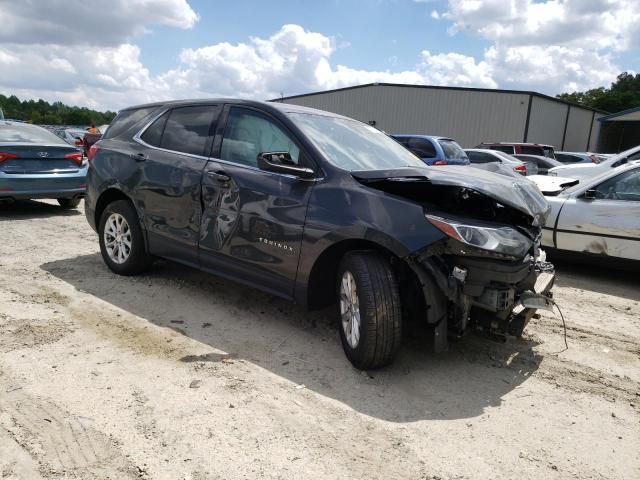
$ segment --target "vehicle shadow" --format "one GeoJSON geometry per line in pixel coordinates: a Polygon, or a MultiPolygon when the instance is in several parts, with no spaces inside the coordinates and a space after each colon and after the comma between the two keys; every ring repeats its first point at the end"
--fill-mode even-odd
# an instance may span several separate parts
{"type": "Polygon", "coordinates": [[[0,222],[5,221],[14,221],[53,217],[74,216],[82,214],[82,202],[78,208],[70,209],[65,209],[61,207],[56,203],[50,203],[42,201],[26,200],[18,200],[12,203],[0,203],[0,222]]]}
{"type": "Polygon", "coordinates": [[[558,273],[556,284],[563,287],[568,287],[620,297],[630,300],[640,301],[640,277],[638,271],[614,269],[601,264],[586,263],[577,259],[569,258],[555,259],[552,260],[558,273]]]}
{"type": "Polygon", "coordinates": [[[428,352],[423,337],[414,335],[407,340],[394,364],[381,370],[361,372],[351,366],[342,351],[332,309],[307,313],[302,307],[227,280],[169,262],[159,261],[147,275],[136,277],[120,277],[109,272],[98,253],[65,259],[43,264],[42,269],[83,291],[159,326],[172,329],[213,348],[217,352],[203,353],[201,348],[175,359],[184,362],[218,362],[229,357],[243,359],[331,399],[341,402],[361,413],[392,422],[408,422],[426,419],[458,419],[479,416],[486,408],[501,405],[504,396],[526,380],[539,366],[543,358],[533,352],[534,342],[526,339],[514,340],[501,344],[470,336],[453,345],[448,353],[436,354],[428,352]]]}

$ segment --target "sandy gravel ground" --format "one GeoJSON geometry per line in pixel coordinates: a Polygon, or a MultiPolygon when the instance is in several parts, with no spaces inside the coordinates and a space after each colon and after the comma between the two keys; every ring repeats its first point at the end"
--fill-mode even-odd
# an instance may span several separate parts
{"type": "Polygon", "coordinates": [[[148,275],[135,278],[116,277],[107,270],[99,256],[97,239],[80,210],[64,212],[52,202],[24,202],[0,208],[0,479],[348,479],[640,479],[640,276],[560,263],[556,297],[567,317],[569,350],[564,352],[559,317],[546,313],[532,323],[523,339],[500,345],[469,336],[445,354],[427,353],[419,338],[408,341],[396,363],[385,370],[366,373],[353,369],[342,354],[331,311],[309,313],[283,301],[201,272],[159,261],[148,275]]]}

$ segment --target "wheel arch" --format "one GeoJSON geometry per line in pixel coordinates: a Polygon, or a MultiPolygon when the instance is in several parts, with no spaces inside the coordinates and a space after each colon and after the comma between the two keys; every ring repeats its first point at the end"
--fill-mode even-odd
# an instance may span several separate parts
{"type": "Polygon", "coordinates": [[[131,198],[118,188],[110,187],[100,194],[96,202],[96,206],[94,212],[94,219],[96,227],[99,223],[100,218],[105,208],[110,204],[116,201],[120,200],[124,200],[130,202],[135,208],[135,204],[133,202],[131,198]]]}

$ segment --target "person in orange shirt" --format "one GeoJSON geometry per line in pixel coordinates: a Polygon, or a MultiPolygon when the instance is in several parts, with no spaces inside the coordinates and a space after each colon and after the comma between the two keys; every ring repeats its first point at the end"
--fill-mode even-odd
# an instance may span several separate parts
{"type": "Polygon", "coordinates": [[[98,129],[96,128],[95,124],[92,123],[90,127],[90,128],[87,129],[88,133],[95,134],[96,134],[100,133],[98,129]]]}

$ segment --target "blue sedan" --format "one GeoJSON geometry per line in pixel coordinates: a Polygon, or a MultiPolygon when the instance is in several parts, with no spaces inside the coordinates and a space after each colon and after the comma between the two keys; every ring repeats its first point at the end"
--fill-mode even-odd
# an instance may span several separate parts
{"type": "Polygon", "coordinates": [[[50,198],[56,199],[63,208],[74,208],[78,205],[86,190],[87,161],[82,152],[65,142],[54,134],[41,127],[19,122],[0,120],[0,201],[23,199],[50,198]]]}
{"type": "Polygon", "coordinates": [[[428,165],[469,165],[470,161],[466,153],[455,140],[446,137],[425,135],[415,135],[393,134],[392,137],[424,161],[428,165]]]}

